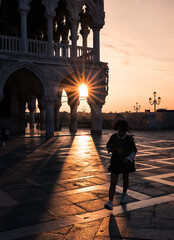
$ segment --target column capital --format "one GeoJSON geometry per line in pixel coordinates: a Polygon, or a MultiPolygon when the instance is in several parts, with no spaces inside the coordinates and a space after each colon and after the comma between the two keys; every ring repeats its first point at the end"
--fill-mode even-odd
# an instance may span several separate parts
{"type": "Polygon", "coordinates": [[[25,15],[29,12],[30,8],[30,6],[28,4],[20,2],[19,8],[18,9],[20,13],[25,15]]]}
{"type": "Polygon", "coordinates": [[[53,19],[56,15],[55,11],[51,11],[47,13],[47,19],[53,19]]]}
{"type": "Polygon", "coordinates": [[[44,103],[52,103],[57,101],[57,97],[49,96],[47,97],[43,97],[43,99],[42,99],[44,103]]]}
{"type": "Polygon", "coordinates": [[[83,27],[80,31],[80,33],[83,37],[87,37],[89,35],[90,31],[90,29],[84,28],[83,27]]]}

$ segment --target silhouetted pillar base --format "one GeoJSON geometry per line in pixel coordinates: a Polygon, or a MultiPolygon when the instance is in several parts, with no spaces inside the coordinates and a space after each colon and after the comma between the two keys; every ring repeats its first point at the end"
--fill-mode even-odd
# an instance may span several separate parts
{"type": "Polygon", "coordinates": [[[56,102],[55,101],[54,108],[54,130],[57,131],[61,130],[60,117],[59,108],[60,110],[61,104],[62,103],[56,102]]]}
{"type": "Polygon", "coordinates": [[[74,133],[77,132],[77,105],[70,106],[71,108],[71,116],[69,128],[70,132],[74,133]]]}
{"type": "Polygon", "coordinates": [[[102,108],[102,105],[98,104],[92,104],[94,105],[90,105],[91,109],[91,134],[102,134],[102,110],[101,112],[102,108]]]}
{"type": "Polygon", "coordinates": [[[50,99],[49,100],[45,100],[46,110],[46,137],[50,137],[54,136],[54,100],[50,99]]]}

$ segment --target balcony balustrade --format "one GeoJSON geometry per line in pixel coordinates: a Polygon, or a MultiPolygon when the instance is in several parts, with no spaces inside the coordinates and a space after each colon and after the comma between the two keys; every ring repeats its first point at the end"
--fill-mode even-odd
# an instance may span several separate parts
{"type": "MultiPolygon", "coordinates": [[[[21,52],[21,39],[16,37],[0,35],[0,52],[21,52]]],[[[46,41],[27,39],[27,44],[28,42],[27,49],[27,53],[33,55],[40,55],[47,56],[48,51],[47,50],[48,45],[46,41]]],[[[67,58],[72,58],[72,45],[69,45],[57,43],[53,43],[53,55],[54,57],[67,58]]],[[[77,58],[81,59],[90,60],[94,60],[94,55],[93,48],[86,48],[79,46],[77,46],[77,58]]]]}
{"type": "Polygon", "coordinates": [[[20,38],[14,37],[4,36],[0,35],[0,51],[6,51],[15,52],[19,52],[20,50],[20,38]]]}

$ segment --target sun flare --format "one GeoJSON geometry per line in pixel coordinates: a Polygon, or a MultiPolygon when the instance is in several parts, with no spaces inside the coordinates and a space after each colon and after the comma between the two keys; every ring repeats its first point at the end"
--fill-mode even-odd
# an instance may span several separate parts
{"type": "Polygon", "coordinates": [[[87,86],[83,83],[79,88],[80,95],[81,99],[83,97],[88,97],[88,90],[87,86]]]}

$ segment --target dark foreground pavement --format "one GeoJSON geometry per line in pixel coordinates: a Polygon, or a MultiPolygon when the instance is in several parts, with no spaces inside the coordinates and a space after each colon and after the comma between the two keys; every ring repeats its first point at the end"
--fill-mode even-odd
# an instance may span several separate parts
{"type": "Polygon", "coordinates": [[[150,239],[165,240],[174,239],[174,131],[134,131],[138,152],[136,159],[136,165],[137,171],[130,175],[130,187],[128,193],[128,204],[120,206],[120,200],[122,189],[122,178],[120,177],[116,193],[113,211],[104,210],[104,205],[108,199],[109,175],[107,169],[110,157],[106,151],[105,146],[110,136],[114,132],[104,130],[103,136],[92,136],[86,131],[80,131],[74,136],[70,134],[65,130],[54,137],[49,139],[36,134],[32,136],[28,135],[10,139],[4,147],[0,147],[0,240],[9,240],[13,239],[28,240],[60,240],[64,239],[81,240],[130,239],[150,239]]]}

